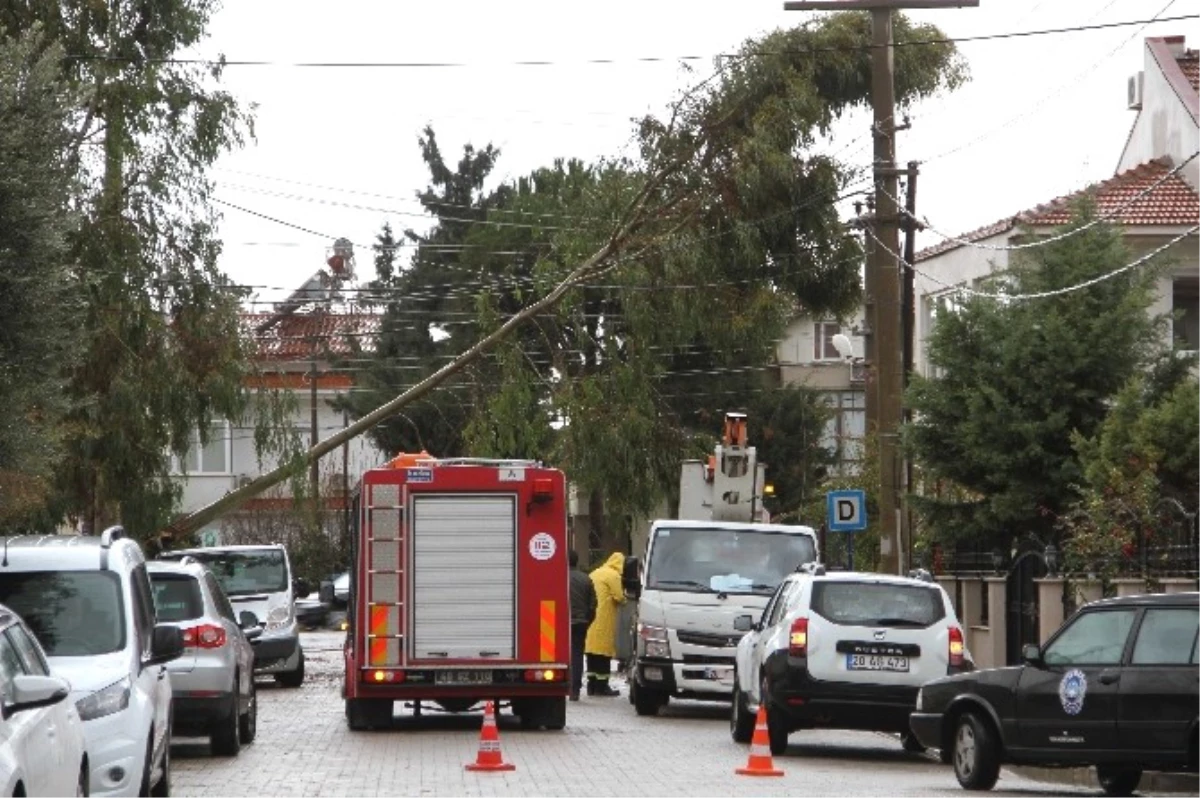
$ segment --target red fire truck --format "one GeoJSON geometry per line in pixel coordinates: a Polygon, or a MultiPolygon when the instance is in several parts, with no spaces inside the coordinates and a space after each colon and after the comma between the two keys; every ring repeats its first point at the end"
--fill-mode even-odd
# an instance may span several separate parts
{"type": "Polygon", "coordinates": [[[565,481],[562,472],[531,461],[439,459],[424,455],[403,454],[385,466],[365,473],[353,498],[352,559],[343,695],[350,729],[389,728],[396,700],[411,705],[418,716],[425,701],[452,712],[466,711],[488,698],[511,709],[526,728],[563,729],[569,688],[569,607],[565,481]]]}

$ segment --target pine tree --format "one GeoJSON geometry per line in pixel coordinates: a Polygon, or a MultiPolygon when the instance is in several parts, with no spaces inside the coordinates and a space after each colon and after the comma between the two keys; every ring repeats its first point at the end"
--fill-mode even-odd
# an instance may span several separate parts
{"type": "Polygon", "coordinates": [[[1153,266],[1118,274],[1078,290],[1067,290],[1118,270],[1132,259],[1119,230],[1103,222],[1081,229],[1095,220],[1094,206],[1084,201],[1062,232],[1078,229],[1075,234],[1015,257],[1010,273],[996,276],[989,285],[995,292],[1013,294],[1056,292],[1045,298],[1007,301],[990,297],[967,296],[955,310],[939,314],[929,342],[929,363],[940,371],[938,378],[914,377],[906,398],[916,420],[905,429],[907,444],[925,476],[924,494],[913,501],[940,540],[969,540],[984,548],[1007,547],[1011,540],[1030,533],[1045,541],[1054,537],[1056,520],[1077,497],[1084,472],[1072,442],[1073,435],[1092,436],[1106,417],[1110,401],[1130,378],[1145,365],[1159,337],[1159,322],[1149,314],[1156,271],[1153,266]],[[965,490],[965,498],[957,500],[937,497],[938,486],[965,490]]]}

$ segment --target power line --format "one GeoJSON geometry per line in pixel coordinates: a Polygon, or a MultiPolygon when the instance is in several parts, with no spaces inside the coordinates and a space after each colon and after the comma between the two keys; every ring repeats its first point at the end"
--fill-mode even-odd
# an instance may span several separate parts
{"type": "Polygon", "coordinates": [[[1142,200],[1161,186],[1168,180],[1181,172],[1184,167],[1200,155],[1199,150],[1154,183],[1118,206],[1082,225],[1068,229],[1056,235],[1024,243],[1005,245],[992,245],[954,236],[943,232],[932,226],[926,217],[919,218],[902,207],[898,209],[900,213],[917,222],[922,226],[947,241],[955,244],[993,251],[1018,251],[1048,245],[1077,235],[1099,224],[1116,218],[1120,212],[1142,200]]]}
{"type": "MultiPolygon", "coordinates": [[[[422,61],[278,61],[259,59],[198,58],[147,58],[140,56],[71,53],[64,56],[64,60],[79,62],[111,62],[141,65],[186,65],[216,67],[261,67],[358,69],[365,68],[404,69],[434,69],[476,67],[491,69],[501,66],[532,67],[554,67],[588,65],[619,65],[623,63],[675,63],[685,61],[781,56],[812,55],[870,50],[872,45],[860,45],[789,50],[763,50],[740,53],[720,53],[704,55],[651,56],[623,58],[595,58],[572,61],[540,59],[517,60],[506,62],[422,61]]],[[[1181,21],[1200,17],[1197,13],[1171,17],[1155,17],[1148,20],[1131,20],[1024,31],[1016,31],[972,36],[925,39],[893,43],[895,47],[952,44],[1085,32],[1160,22],[1181,21]]]]}
{"type": "Polygon", "coordinates": [[[1154,258],[1170,247],[1186,238],[1194,235],[1200,230],[1200,226],[1193,227],[1147,254],[1130,263],[1081,283],[1054,290],[1025,294],[980,291],[963,286],[948,283],[924,272],[884,245],[868,229],[867,233],[873,241],[906,268],[910,269],[913,273],[944,287],[950,289],[950,293],[962,293],[980,297],[1015,301],[1055,297],[1087,288],[1131,270],[1154,258]]]}

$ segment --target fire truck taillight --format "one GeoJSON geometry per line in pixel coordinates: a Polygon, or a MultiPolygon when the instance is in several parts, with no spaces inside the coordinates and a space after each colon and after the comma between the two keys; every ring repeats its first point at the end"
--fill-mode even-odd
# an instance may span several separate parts
{"type": "Polygon", "coordinates": [[[374,670],[372,671],[365,671],[363,675],[364,680],[371,681],[377,683],[397,683],[405,681],[405,674],[403,671],[381,670],[374,670]]]}
{"type": "Polygon", "coordinates": [[[526,670],[524,675],[525,681],[532,682],[550,682],[563,681],[565,677],[564,670],[546,669],[544,670],[526,670]]]}

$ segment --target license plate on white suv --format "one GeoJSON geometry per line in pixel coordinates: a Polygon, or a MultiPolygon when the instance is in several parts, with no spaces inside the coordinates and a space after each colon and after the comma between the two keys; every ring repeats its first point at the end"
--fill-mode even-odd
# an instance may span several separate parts
{"type": "Polygon", "coordinates": [[[846,663],[847,670],[880,671],[909,672],[909,657],[850,654],[848,653],[846,663]]]}

